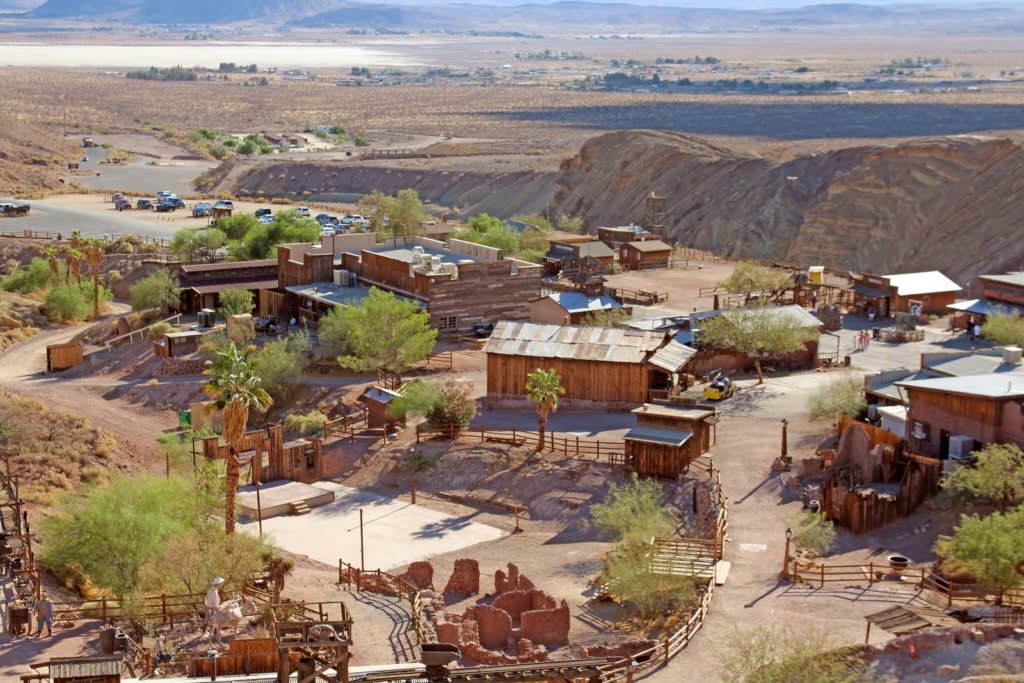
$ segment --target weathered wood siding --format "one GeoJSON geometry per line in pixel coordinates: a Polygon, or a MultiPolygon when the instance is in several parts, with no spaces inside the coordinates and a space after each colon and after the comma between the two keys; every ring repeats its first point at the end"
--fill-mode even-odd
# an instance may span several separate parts
{"type": "Polygon", "coordinates": [[[46,349],[48,371],[54,372],[66,369],[74,366],[81,362],[84,358],[84,353],[83,348],[79,343],[72,342],[70,343],[47,345],[46,349]]]}
{"type": "Polygon", "coordinates": [[[627,464],[639,475],[676,479],[687,469],[688,465],[695,457],[689,447],[690,442],[679,448],[669,446],[625,440],[625,452],[627,464]]]}
{"type": "Polygon", "coordinates": [[[465,264],[459,266],[459,278],[454,280],[435,280],[431,283],[428,307],[432,326],[440,327],[440,319],[454,317],[457,321],[457,332],[470,331],[474,325],[505,320],[530,320],[530,302],[540,297],[542,281],[542,269],[537,266],[524,266],[505,260],[496,262],[465,264]]]}
{"type": "Polygon", "coordinates": [[[566,359],[547,359],[523,356],[487,354],[487,385],[488,401],[496,404],[502,401],[526,399],[526,389],[527,375],[539,368],[556,370],[559,374],[566,392],[561,401],[571,406],[573,402],[591,402],[597,404],[607,404],[611,407],[634,407],[646,401],[650,367],[645,363],[615,363],[566,359]]]}

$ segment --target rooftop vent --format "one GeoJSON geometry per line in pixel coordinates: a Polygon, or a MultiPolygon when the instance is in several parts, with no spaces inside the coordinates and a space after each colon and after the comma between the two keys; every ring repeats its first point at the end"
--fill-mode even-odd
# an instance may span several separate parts
{"type": "Polygon", "coordinates": [[[1002,349],[1004,363],[1014,365],[1020,365],[1022,361],[1022,355],[1024,355],[1024,351],[1021,347],[1015,346],[1007,346],[1002,349]]]}

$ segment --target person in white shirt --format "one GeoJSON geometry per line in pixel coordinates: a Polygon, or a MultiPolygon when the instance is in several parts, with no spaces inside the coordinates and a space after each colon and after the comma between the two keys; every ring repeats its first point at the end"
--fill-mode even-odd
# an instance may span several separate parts
{"type": "Polygon", "coordinates": [[[212,622],[212,615],[219,607],[221,603],[219,592],[219,587],[226,581],[220,577],[216,577],[211,583],[211,585],[204,599],[204,630],[210,627],[212,622]]]}

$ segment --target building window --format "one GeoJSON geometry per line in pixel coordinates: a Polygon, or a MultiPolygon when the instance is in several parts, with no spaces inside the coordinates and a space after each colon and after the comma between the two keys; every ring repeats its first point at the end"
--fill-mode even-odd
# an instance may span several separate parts
{"type": "Polygon", "coordinates": [[[458,329],[458,322],[457,317],[453,316],[439,318],[439,331],[454,331],[458,329]]]}

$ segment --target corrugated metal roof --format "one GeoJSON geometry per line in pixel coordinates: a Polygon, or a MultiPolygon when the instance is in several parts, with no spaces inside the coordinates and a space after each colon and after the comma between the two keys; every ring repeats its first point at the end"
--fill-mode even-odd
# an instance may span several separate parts
{"type": "Polygon", "coordinates": [[[677,447],[681,447],[687,440],[692,437],[693,433],[688,430],[678,430],[666,428],[660,428],[645,426],[638,426],[633,428],[623,436],[624,440],[632,441],[677,447]]]}
{"type": "Polygon", "coordinates": [[[926,356],[922,359],[923,367],[937,374],[959,377],[988,374],[1019,373],[1024,372],[1024,367],[1017,364],[1004,362],[1001,350],[986,350],[981,352],[971,352],[945,357],[941,356],[933,357],[926,356]]]}
{"type": "Polygon", "coordinates": [[[240,289],[249,290],[267,290],[276,289],[279,285],[279,280],[275,278],[266,280],[243,282],[226,282],[192,286],[186,288],[200,295],[240,289]]]}
{"type": "Polygon", "coordinates": [[[665,335],[659,332],[614,328],[574,326],[563,326],[522,322],[503,321],[498,323],[484,347],[485,353],[543,358],[573,359],[587,361],[626,363],[643,363],[650,353],[658,349],[664,341],[665,335]]]}
{"type": "Polygon", "coordinates": [[[959,301],[947,306],[948,309],[979,315],[1011,314],[1024,315],[1024,307],[1014,305],[1001,302],[984,299],[972,299],[974,300],[959,301]]]}
{"type": "Polygon", "coordinates": [[[1013,286],[1024,287],[1024,272],[1017,271],[1002,274],[984,275],[980,275],[979,278],[982,279],[1013,286]]]}
{"type": "MultiPolygon", "coordinates": [[[[651,357],[649,362],[657,367],[672,373],[679,372],[698,351],[692,347],[688,346],[679,339],[680,335],[676,335],[669,343],[659,350],[651,357]]],[[[693,338],[688,332],[686,336],[693,338]]]]}
{"type": "Polygon", "coordinates": [[[652,252],[671,251],[672,247],[666,243],[660,240],[649,240],[645,241],[637,241],[624,243],[624,246],[640,252],[652,252]]]}
{"type": "Polygon", "coordinates": [[[609,295],[589,296],[579,292],[557,292],[547,296],[569,313],[597,311],[622,307],[620,303],[609,295]]]}
{"type": "Polygon", "coordinates": [[[890,285],[896,289],[899,296],[907,296],[960,291],[961,287],[939,271],[927,271],[925,272],[886,275],[890,285]]]}
{"type": "Polygon", "coordinates": [[[62,678],[119,675],[123,668],[123,659],[121,655],[110,657],[76,658],[55,658],[49,660],[49,679],[62,678]]]}
{"type": "Polygon", "coordinates": [[[914,381],[898,381],[897,385],[909,388],[975,396],[996,399],[1010,399],[1024,396],[1024,374],[1010,373],[1002,374],[988,374],[957,377],[946,377],[914,381]]]}
{"type": "MultiPolygon", "coordinates": [[[[736,313],[749,310],[756,311],[764,311],[765,315],[787,319],[804,328],[820,327],[823,323],[811,313],[799,305],[788,305],[783,306],[747,309],[743,308],[731,309],[723,311],[716,311],[700,312],[691,314],[691,320],[707,318],[719,314],[736,319],[736,313]]],[[[752,316],[751,323],[755,320],[752,316]]],[[[745,318],[739,318],[741,322],[745,318]]]]}
{"type": "Polygon", "coordinates": [[[694,421],[701,420],[714,415],[716,411],[699,408],[678,405],[654,404],[644,404],[643,406],[633,409],[631,412],[635,414],[645,414],[663,417],[678,418],[694,421]]]}
{"type": "Polygon", "coordinates": [[[365,390],[359,399],[371,400],[379,403],[386,404],[399,397],[400,394],[378,386],[374,386],[365,390]]]}

